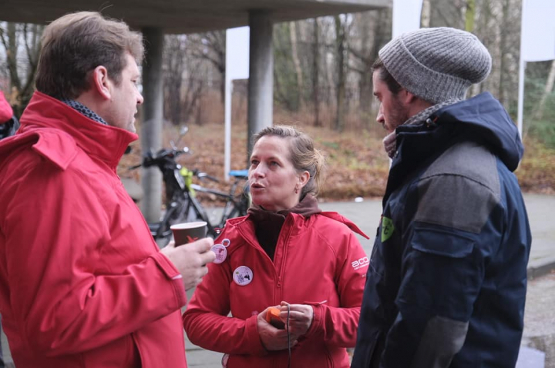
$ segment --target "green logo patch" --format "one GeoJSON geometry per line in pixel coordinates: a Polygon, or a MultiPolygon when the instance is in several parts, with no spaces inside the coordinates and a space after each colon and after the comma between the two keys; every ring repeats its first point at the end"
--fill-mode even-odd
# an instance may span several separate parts
{"type": "Polygon", "coordinates": [[[386,217],[382,217],[382,228],[381,241],[382,243],[388,240],[392,235],[395,229],[392,220],[386,217]]]}

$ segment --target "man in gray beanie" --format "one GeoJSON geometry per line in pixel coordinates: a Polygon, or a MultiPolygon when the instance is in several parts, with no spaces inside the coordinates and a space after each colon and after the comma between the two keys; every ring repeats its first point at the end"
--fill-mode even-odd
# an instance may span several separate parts
{"type": "Polygon", "coordinates": [[[522,195],[514,171],[522,158],[523,148],[517,129],[502,105],[487,92],[465,100],[468,87],[484,80],[491,71],[491,56],[483,44],[471,33],[451,28],[429,28],[406,33],[392,40],[379,51],[379,57],[373,66],[374,95],[381,101],[377,120],[389,133],[384,140],[385,148],[392,162],[383,204],[383,210],[368,272],[352,368],[375,367],[385,368],[412,367],[515,367],[522,334],[526,286],[526,269],[531,243],[530,228],[522,195]]]}

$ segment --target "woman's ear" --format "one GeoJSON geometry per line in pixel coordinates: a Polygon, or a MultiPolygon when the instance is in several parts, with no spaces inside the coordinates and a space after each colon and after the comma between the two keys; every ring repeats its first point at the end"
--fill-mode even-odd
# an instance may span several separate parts
{"type": "Polygon", "coordinates": [[[107,100],[111,100],[111,95],[112,81],[109,79],[107,69],[103,66],[97,66],[92,73],[92,87],[103,99],[107,100]]]}
{"type": "Polygon", "coordinates": [[[308,182],[310,179],[310,174],[308,171],[304,171],[298,176],[299,179],[299,183],[301,188],[305,186],[308,182]]]}

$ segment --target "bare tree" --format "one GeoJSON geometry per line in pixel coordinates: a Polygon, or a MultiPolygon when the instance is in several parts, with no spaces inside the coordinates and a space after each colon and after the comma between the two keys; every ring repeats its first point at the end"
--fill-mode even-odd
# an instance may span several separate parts
{"type": "Polygon", "coordinates": [[[15,115],[20,116],[31,98],[34,91],[34,81],[37,68],[40,49],[40,39],[43,30],[43,26],[32,24],[21,24],[6,22],[0,26],[0,39],[6,53],[6,62],[10,80],[10,87],[15,97],[15,102],[13,105],[15,115]]]}
{"type": "Polygon", "coordinates": [[[391,38],[391,9],[385,9],[356,14],[353,19],[352,33],[349,51],[351,60],[350,69],[359,74],[359,104],[361,111],[367,115],[372,109],[373,94],[372,81],[372,65],[377,58],[379,49],[385,45],[391,38]]]}
{"type": "Polygon", "coordinates": [[[429,0],[430,8],[430,27],[451,27],[459,29],[465,29],[465,16],[467,0],[454,0],[450,1],[438,0],[429,0]]]}
{"type": "MultiPolygon", "coordinates": [[[[297,38],[297,29],[294,22],[290,22],[290,28],[289,26],[290,33],[291,53],[296,76],[297,88],[298,91],[303,91],[303,75],[300,62],[298,49],[297,47],[298,43],[297,38]]],[[[298,92],[297,97],[298,101],[297,102],[297,106],[301,107],[302,99],[302,94],[298,92]]]]}
{"type": "Polygon", "coordinates": [[[543,118],[545,103],[548,97],[551,93],[553,91],[553,87],[555,82],[555,60],[551,62],[549,74],[547,79],[546,84],[537,108],[535,109],[533,118],[536,120],[540,120],[543,118]]]}
{"type": "Polygon", "coordinates": [[[348,48],[347,41],[348,34],[347,17],[344,15],[334,15],[335,28],[336,74],[336,114],[335,118],[334,129],[339,132],[343,131],[344,127],[345,105],[345,98],[346,64],[345,58],[346,56],[346,49],[348,48]]]}
{"type": "Polygon", "coordinates": [[[188,122],[192,120],[197,124],[201,124],[200,113],[198,104],[201,98],[206,82],[206,68],[205,59],[192,56],[195,52],[195,47],[197,47],[197,40],[185,35],[165,35],[163,68],[164,72],[164,83],[165,105],[164,114],[166,119],[177,125],[183,122],[188,122]]]}
{"type": "Polygon", "coordinates": [[[190,53],[192,57],[208,61],[219,72],[219,86],[221,101],[223,105],[225,96],[226,48],[226,31],[212,31],[202,34],[189,36],[189,44],[191,48],[190,53]]]}
{"type": "Polygon", "coordinates": [[[312,72],[312,91],[314,111],[314,118],[313,125],[318,127],[323,125],[320,119],[320,98],[319,91],[320,59],[320,46],[319,25],[318,18],[314,18],[313,23],[313,40],[312,55],[313,59],[312,72]]]}
{"type": "Polygon", "coordinates": [[[274,45],[274,95],[276,102],[282,106],[287,110],[293,112],[299,111],[304,94],[304,87],[303,76],[299,54],[299,46],[297,36],[296,27],[293,22],[275,24],[273,41],[274,45]],[[291,30],[292,26],[294,30],[291,30]]]}
{"type": "Polygon", "coordinates": [[[475,0],[467,0],[466,6],[465,9],[465,30],[469,32],[473,32],[474,31],[475,9],[475,0]]]}
{"type": "Polygon", "coordinates": [[[185,47],[186,43],[183,36],[175,35],[166,35],[164,42],[163,68],[164,72],[164,112],[165,118],[174,124],[178,125],[181,121],[182,106],[181,93],[183,82],[183,76],[186,52],[185,47]]]}
{"type": "Polygon", "coordinates": [[[422,6],[422,10],[421,23],[422,28],[426,28],[430,27],[431,8],[430,1],[431,0],[423,0],[422,6]]]}

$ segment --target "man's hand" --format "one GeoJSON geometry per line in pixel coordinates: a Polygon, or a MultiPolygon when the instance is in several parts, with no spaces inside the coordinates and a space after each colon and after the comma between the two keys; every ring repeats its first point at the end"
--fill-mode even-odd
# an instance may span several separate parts
{"type": "MultiPolygon", "coordinates": [[[[265,349],[269,351],[283,350],[288,348],[288,344],[287,331],[283,329],[278,329],[273,326],[266,321],[266,315],[270,307],[268,307],[262,312],[258,314],[257,319],[257,324],[259,336],[262,343],[265,349]]],[[[292,347],[297,344],[297,336],[292,334],[289,340],[292,347]]]]}
{"type": "Polygon", "coordinates": [[[216,255],[210,250],[214,240],[210,238],[205,238],[197,241],[176,247],[173,241],[169,243],[166,247],[161,250],[161,253],[168,257],[178,270],[182,276],[185,289],[188,290],[199,284],[202,280],[202,278],[208,271],[207,264],[214,261],[216,255]]]}

